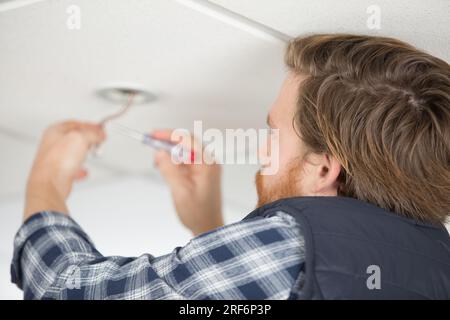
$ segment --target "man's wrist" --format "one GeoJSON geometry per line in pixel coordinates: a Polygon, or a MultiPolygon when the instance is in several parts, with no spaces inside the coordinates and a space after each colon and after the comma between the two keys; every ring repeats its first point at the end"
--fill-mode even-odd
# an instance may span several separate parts
{"type": "Polygon", "coordinates": [[[68,214],[68,210],[63,196],[59,192],[52,181],[50,179],[43,176],[30,177],[27,188],[26,194],[24,214],[24,220],[28,219],[31,215],[44,211],[54,211],[69,215],[68,214]]]}
{"type": "Polygon", "coordinates": [[[213,221],[209,221],[209,223],[207,224],[203,224],[200,226],[195,227],[197,228],[191,228],[191,231],[195,237],[201,234],[215,229],[220,227],[224,226],[223,214],[219,214],[217,218],[213,221]]]}

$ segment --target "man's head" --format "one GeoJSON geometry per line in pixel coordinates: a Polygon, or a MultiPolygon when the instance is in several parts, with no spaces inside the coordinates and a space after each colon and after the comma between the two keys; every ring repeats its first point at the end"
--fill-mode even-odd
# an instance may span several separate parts
{"type": "Polygon", "coordinates": [[[294,196],[347,196],[370,202],[393,212],[420,220],[435,222],[443,222],[450,212],[450,66],[445,62],[398,40],[379,37],[344,35],[315,35],[296,39],[289,43],[285,57],[289,72],[278,97],[271,109],[268,119],[270,127],[279,129],[279,172],[274,175],[257,175],[257,186],[260,205],[285,197],[294,196]]]}

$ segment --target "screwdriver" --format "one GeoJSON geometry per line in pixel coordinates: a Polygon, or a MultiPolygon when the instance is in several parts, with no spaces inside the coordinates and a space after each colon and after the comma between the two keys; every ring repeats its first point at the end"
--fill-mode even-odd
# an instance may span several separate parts
{"type": "Polygon", "coordinates": [[[188,150],[180,144],[165,140],[156,138],[149,134],[143,133],[139,131],[126,127],[122,125],[114,124],[110,124],[110,128],[116,133],[126,136],[139,141],[144,144],[149,146],[157,150],[164,150],[170,153],[177,161],[185,163],[187,158],[191,161],[188,163],[194,163],[195,157],[195,152],[192,150],[188,150]]]}

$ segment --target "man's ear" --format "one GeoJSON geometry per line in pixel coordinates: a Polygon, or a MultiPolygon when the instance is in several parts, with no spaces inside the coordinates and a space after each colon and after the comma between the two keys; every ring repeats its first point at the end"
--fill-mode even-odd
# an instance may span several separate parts
{"type": "Polygon", "coordinates": [[[328,154],[323,154],[319,156],[319,165],[317,168],[317,173],[314,193],[318,195],[329,196],[337,196],[338,182],[337,180],[341,170],[341,166],[337,159],[333,156],[328,154]]]}

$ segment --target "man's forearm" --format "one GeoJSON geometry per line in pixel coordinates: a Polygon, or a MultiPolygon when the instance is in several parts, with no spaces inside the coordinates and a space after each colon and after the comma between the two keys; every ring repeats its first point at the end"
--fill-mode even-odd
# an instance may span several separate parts
{"type": "Polygon", "coordinates": [[[59,193],[57,189],[51,181],[51,180],[43,176],[34,176],[29,179],[26,194],[24,213],[24,221],[26,220],[34,214],[45,211],[53,211],[62,213],[68,215],[68,210],[63,197],[59,193]]]}
{"type": "Polygon", "coordinates": [[[91,147],[100,144],[106,137],[102,127],[100,125],[76,121],[65,121],[51,126],[45,130],[27,183],[24,216],[25,220],[37,212],[50,211],[54,211],[65,214],[69,214],[64,200],[69,196],[73,183],[75,179],[84,177],[85,173],[82,167],[85,159],[91,147]]]}

